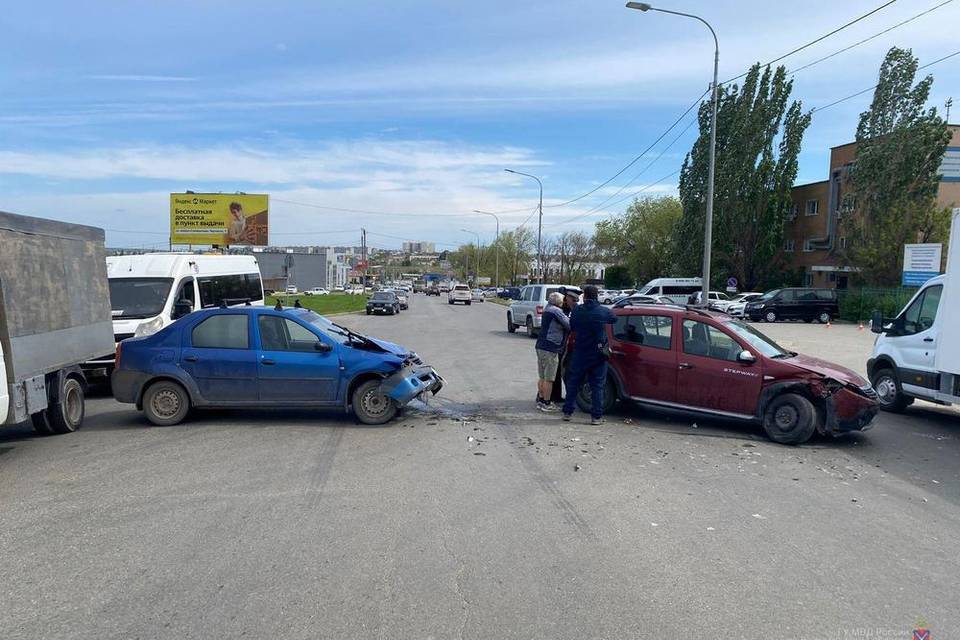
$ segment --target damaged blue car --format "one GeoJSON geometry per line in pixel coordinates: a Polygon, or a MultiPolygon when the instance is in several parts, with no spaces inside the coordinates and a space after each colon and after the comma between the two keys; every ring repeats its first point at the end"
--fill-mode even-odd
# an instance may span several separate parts
{"type": "Polygon", "coordinates": [[[154,425],[172,425],[181,422],[193,408],[311,408],[334,407],[353,412],[360,422],[374,425],[389,422],[406,403],[427,393],[436,394],[445,383],[438,373],[412,352],[396,344],[361,335],[305,308],[279,310],[267,307],[247,306],[203,310],[191,313],[151,336],[124,340],[118,345],[115,370],[111,380],[114,397],[120,402],[135,404],[154,425]]]}

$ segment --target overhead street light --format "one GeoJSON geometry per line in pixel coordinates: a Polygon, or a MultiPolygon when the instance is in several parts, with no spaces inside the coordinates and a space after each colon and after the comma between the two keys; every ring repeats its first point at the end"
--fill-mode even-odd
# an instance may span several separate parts
{"type": "Polygon", "coordinates": [[[499,255],[500,251],[499,242],[499,228],[500,224],[499,217],[493,213],[480,210],[474,210],[474,213],[482,214],[492,216],[496,222],[496,230],[495,243],[496,247],[495,252],[495,278],[494,287],[499,287],[499,255]]]}
{"type": "Polygon", "coordinates": [[[510,169],[505,169],[505,171],[513,174],[525,176],[533,179],[537,181],[539,186],[539,203],[538,208],[539,212],[538,225],[537,248],[537,258],[538,278],[541,283],[543,277],[542,262],[542,234],[543,196],[543,186],[541,180],[536,176],[530,174],[524,173],[510,169]]]}
{"type": "Polygon", "coordinates": [[[716,138],[717,122],[718,94],[718,72],[719,48],[717,36],[711,25],[704,19],[696,15],[654,7],[648,3],[636,2],[627,2],[626,7],[644,12],[655,11],[694,19],[705,25],[710,31],[715,43],[713,79],[711,87],[711,117],[708,176],[705,219],[702,293],[700,303],[704,307],[708,305],[710,284],[714,190],[716,138]]]}

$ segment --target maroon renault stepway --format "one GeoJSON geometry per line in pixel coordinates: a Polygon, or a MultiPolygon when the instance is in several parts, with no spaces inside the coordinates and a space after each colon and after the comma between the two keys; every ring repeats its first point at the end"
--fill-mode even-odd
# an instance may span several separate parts
{"type": "MultiPolygon", "coordinates": [[[[783,444],[801,444],[818,432],[831,435],[869,428],[879,408],[876,394],[866,380],[849,369],[822,360],[790,352],[749,325],[719,313],[679,306],[643,305],[613,309],[618,321],[607,329],[612,354],[603,402],[608,410],[619,399],[643,404],[762,423],[770,439],[783,444]]],[[[589,388],[582,388],[577,399],[580,408],[589,411],[589,388]]]]}

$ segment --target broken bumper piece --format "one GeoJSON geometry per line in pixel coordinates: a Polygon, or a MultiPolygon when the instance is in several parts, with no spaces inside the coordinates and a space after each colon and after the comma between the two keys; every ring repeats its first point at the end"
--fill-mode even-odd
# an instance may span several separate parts
{"type": "Polygon", "coordinates": [[[392,375],[382,382],[381,389],[384,394],[397,402],[402,406],[408,403],[415,398],[429,391],[435,395],[443,386],[445,381],[431,366],[423,365],[422,366],[410,367],[405,368],[392,375]]]}

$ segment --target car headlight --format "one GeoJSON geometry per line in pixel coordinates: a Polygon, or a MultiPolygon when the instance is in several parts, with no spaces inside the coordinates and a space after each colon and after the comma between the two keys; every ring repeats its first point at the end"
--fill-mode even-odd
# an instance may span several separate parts
{"type": "Polygon", "coordinates": [[[136,329],[133,337],[142,337],[151,335],[163,328],[163,320],[161,316],[157,316],[151,320],[140,323],[136,329]]]}

